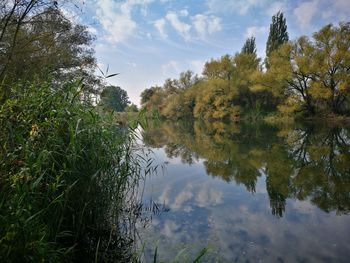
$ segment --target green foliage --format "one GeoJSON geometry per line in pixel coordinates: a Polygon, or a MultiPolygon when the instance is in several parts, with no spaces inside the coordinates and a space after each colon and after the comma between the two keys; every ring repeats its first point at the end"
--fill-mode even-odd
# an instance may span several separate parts
{"type": "Polygon", "coordinates": [[[254,83],[253,90],[267,90],[279,98],[280,102],[278,108],[282,113],[293,115],[302,112],[309,116],[324,114],[346,114],[349,110],[348,99],[349,101],[349,74],[348,69],[350,66],[350,23],[342,23],[337,27],[329,25],[316,32],[311,40],[306,37],[301,37],[294,41],[283,45],[279,48],[270,54],[269,62],[270,64],[269,68],[265,73],[261,72],[254,74],[254,83]]]}
{"type": "Polygon", "coordinates": [[[322,95],[320,103],[324,103],[326,105],[317,105],[326,108],[334,114],[344,114],[345,112],[349,112],[350,80],[349,67],[350,69],[350,23],[340,23],[339,26],[327,25],[313,35],[314,41],[314,53],[312,69],[316,77],[311,84],[311,90],[313,98],[317,99],[317,93],[321,93],[322,95]]]}
{"type": "Polygon", "coordinates": [[[209,79],[213,79],[220,78],[226,80],[230,80],[232,76],[234,68],[233,67],[232,58],[228,55],[224,55],[226,56],[222,56],[219,60],[212,60],[204,65],[203,73],[202,73],[205,78],[209,79]]]}
{"type": "Polygon", "coordinates": [[[144,105],[148,103],[151,99],[153,95],[154,94],[161,90],[161,87],[155,86],[156,87],[152,87],[148,89],[146,89],[142,92],[140,96],[141,96],[141,105],[144,105]]]}
{"type": "Polygon", "coordinates": [[[117,112],[121,112],[125,110],[125,109],[128,105],[130,103],[129,98],[126,91],[117,86],[106,86],[103,90],[101,94],[101,99],[100,104],[103,108],[113,110],[117,112]]]}
{"type": "Polygon", "coordinates": [[[99,84],[98,79],[93,74],[95,64],[95,60],[91,46],[93,38],[87,30],[87,27],[72,22],[64,16],[61,10],[54,4],[58,1],[40,0],[33,1],[5,1],[6,3],[0,6],[0,41],[2,44],[2,49],[0,53],[0,79],[6,84],[8,90],[12,82],[19,79],[30,81],[34,79],[39,79],[46,80],[48,74],[55,75],[55,81],[52,83],[65,82],[85,76],[84,81],[85,85],[91,90],[97,89],[99,84]]]}
{"type": "Polygon", "coordinates": [[[124,111],[127,112],[135,112],[135,113],[139,111],[137,105],[136,105],[132,103],[131,104],[125,107],[124,111]]]}
{"type": "Polygon", "coordinates": [[[222,79],[212,79],[202,84],[201,91],[196,97],[196,101],[195,106],[193,112],[195,118],[202,118],[208,120],[227,119],[234,120],[238,118],[240,110],[240,107],[233,104],[233,100],[237,97],[239,91],[235,88],[231,88],[228,82],[222,79]]]}
{"type": "Polygon", "coordinates": [[[205,63],[202,73],[203,77],[199,78],[189,71],[181,73],[179,79],[167,79],[162,87],[153,87],[144,91],[141,95],[142,105],[147,109],[149,113],[156,112],[162,117],[175,119],[188,118],[196,118],[208,120],[232,120],[243,119],[256,121],[277,111],[288,118],[311,117],[318,115],[350,115],[350,92],[349,88],[350,82],[350,23],[340,23],[338,27],[331,25],[326,26],[314,34],[311,40],[304,36],[289,42],[286,21],[282,13],[278,12],[272,19],[266,50],[267,54],[266,69],[256,54],[255,38],[253,37],[247,39],[241,51],[233,56],[225,55],[218,59],[212,59],[205,63]]]}
{"type": "MultiPolygon", "coordinates": [[[[117,126],[113,115],[103,112],[98,112],[94,106],[98,90],[102,84],[100,79],[94,76],[95,60],[91,46],[93,39],[86,27],[69,20],[59,8],[61,1],[43,0],[27,0],[19,1],[5,0],[0,3],[0,123],[2,130],[0,137],[0,255],[2,262],[58,262],[89,261],[94,258],[96,262],[114,261],[118,260],[128,262],[133,261],[132,240],[132,220],[135,215],[134,190],[140,171],[139,163],[133,147],[134,139],[133,129],[117,126]],[[126,214],[129,220],[125,222],[126,214]]],[[[108,86],[102,95],[102,100],[106,107],[113,107],[117,110],[124,109],[128,100],[126,92],[117,87],[108,86]]],[[[105,78],[116,76],[106,74],[105,78]]]]}
{"type": "Polygon", "coordinates": [[[251,38],[247,38],[245,43],[244,44],[242,48],[241,53],[252,54],[256,54],[257,50],[256,49],[255,37],[249,37],[251,38]]]}
{"type": "Polygon", "coordinates": [[[272,21],[270,25],[270,29],[268,39],[266,45],[266,57],[269,58],[270,54],[275,50],[281,45],[289,41],[289,36],[288,36],[286,20],[282,12],[279,12],[272,17],[272,21]]]}
{"type": "MultiPolygon", "coordinates": [[[[181,72],[179,78],[179,79],[172,80],[176,89],[175,90],[179,91],[183,91],[191,87],[196,84],[199,80],[198,76],[193,73],[194,72],[187,70],[189,71],[181,72]]],[[[166,83],[164,86],[165,90],[166,88],[166,83]]]]}
{"type": "Polygon", "coordinates": [[[0,190],[0,238],[0,254],[3,262],[35,262],[42,261],[55,262],[74,259],[78,251],[85,251],[82,257],[93,258],[98,243],[102,252],[97,257],[101,260],[105,257],[115,257],[120,259],[121,255],[130,256],[127,251],[121,251],[120,247],[127,249],[128,237],[120,233],[117,223],[127,201],[126,192],[132,187],[138,168],[131,154],[131,138],[117,126],[106,116],[99,115],[93,106],[80,102],[79,95],[82,91],[79,85],[67,85],[53,89],[49,83],[23,83],[12,86],[11,95],[0,108],[0,123],[2,130],[0,137],[0,190]]]}

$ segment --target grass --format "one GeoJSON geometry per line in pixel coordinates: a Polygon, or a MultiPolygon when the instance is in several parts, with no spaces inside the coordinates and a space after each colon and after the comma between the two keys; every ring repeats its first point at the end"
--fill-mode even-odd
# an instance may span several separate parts
{"type": "Polygon", "coordinates": [[[108,261],[116,259],[128,261],[134,261],[131,249],[132,233],[125,226],[123,213],[130,210],[133,200],[135,186],[138,182],[139,168],[137,157],[133,154],[133,132],[115,124],[111,115],[98,113],[90,102],[80,100],[82,92],[79,82],[53,89],[49,83],[21,83],[12,86],[10,95],[0,107],[0,123],[2,130],[0,137],[0,248],[0,257],[6,262],[34,262],[45,261],[50,262],[71,261],[84,258],[88,261],[108,261]]]}

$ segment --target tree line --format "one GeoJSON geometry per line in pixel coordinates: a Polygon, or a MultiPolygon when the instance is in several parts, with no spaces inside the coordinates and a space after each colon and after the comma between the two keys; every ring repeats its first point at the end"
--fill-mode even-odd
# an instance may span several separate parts
{"type": "Polygon", "coordinates": [[[349,86],[350,82],[350,23],[341,22],[337,27],[331,24],[325,26],[313,34],[311,38],[303,36],[291,41],[289,39],[286,20],[282,12],[273,15],[266,47],[266,58],[263,60],[257,56],[255,37],[251,37],[246,40],[240,52],[233,55],[227,54],[217,59],[212,59],[205,63],[201,78],[190,71],[181,73],[179,79],[167,79],[163,86],[155,86],[144,90],[141,94],[141,105],[151,114],[173,119],[188,118],[193,118],[209,120],[224,120],[255,119],[267,115],[311,118],[327,116],[344,115],[349,116],[350,112],[349,100],[350,96],[349,86]]]}

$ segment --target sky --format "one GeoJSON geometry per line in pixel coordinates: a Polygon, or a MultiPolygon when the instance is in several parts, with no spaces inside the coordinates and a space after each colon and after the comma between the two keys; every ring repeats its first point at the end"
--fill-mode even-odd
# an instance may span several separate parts
{"type": "Polygon", "coordinates": [[[94,46],[99,67],[105,72],[108,66],[110,74],[121,73],[117,76],[107,79],[109,84],[116,85],[127,91],[131,101],[136,104],[140,105],[140,93],[145,89],[155,85],[162,85],[167,78],[178,78],[180,73],[186,70],[191,70],[200,75],[205,62],[213,58],[219,58],[227,53],[233,55],[240,51],[247,37],[254,36],[256,40],[258,56],[263,58],[272,15],[282,10],[286,18],[289,36],[291,40],[303,35],[310,36],[324,26],[330,23],[337,24],[341,21],[349,21],[350,13],[350,0],[313,0],[309,1],[265,0],[78,0],[78,5],[82,10],[77,18],[78,22],[88,26],[88,30],[97,37],[94,46]]]}

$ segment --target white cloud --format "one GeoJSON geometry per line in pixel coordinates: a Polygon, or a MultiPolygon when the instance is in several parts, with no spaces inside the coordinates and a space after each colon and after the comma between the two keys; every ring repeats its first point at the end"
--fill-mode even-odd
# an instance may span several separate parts
{"type": "Polygon", "coordinates": [[[146,8],[146,6],[154,1],[155,0],[125,0],[121,5],[121,11],[126,13],[130,13],[135,6],[141,6],[141,8],[146,8]]]}
{"type": "Polygon", "coordinates": [[[212,16],[211,16],[208,22],[208,33],[211,34],[221,30],[221,22],[220,18],[212,16]]]}
{"type": "Polygon", "coordinates": [[[199,14],[192,16],[188,17],[189,15],[188,11],[184,9],[177,12],[172,11],[167,13],[165,17],[157,20],[154,22],[154,26],[162,37],[165,38],[168,36],[165,29],[167,23],[181,36],[187,41],[194,37],[198,37],[201,39],[205,39],[207,36],[212,34],[221,30],[221,19],[213,15],[199,14]],[[181,17],[186,18],[191,22],[185,22],[180,20],[181,17]]]}
{"type": "Polygon", "coordinates": [[[134,7],[139,6],[141,7],[141,11],[146,8],[146,4],[147,5],[155,0],[127,0],[123,2],[116,2],[112,0],[98,0],[96,3],[97,8],[96,11],[96,16],[100,23],[102,27],[107,33],[106,39],[114,43],[118,43],[123,42],[127,40],[136,34],[137,24],[133,19],[131,14],[134,7]]]}
{"type": "Polygon", "coordinates": [[[167,34],[165,30],[166,22],[166,20],[162,18],[160,19],[155,21],[154,24],[155,27],[158,31],[162,38],[166,38],[167,36],[167,34]]]}
{"type": "Polygon", "coordinates": [[[204,15],[199,14],[195,16],[194,16],[193,20],[193,24],[195,29],[199,35],[199,36],[204,37],[205,37],[207,29],[206,16],[204,15]]]}
{"type": "Polygon", "coordinates": [[[181,21],[180,20],[177,13],[173,12],[169,12],[166,14],[166,18],[174,29],[186,40],[189,40],[191,36],[190,35],[191,25],[183,22],[181,21]]]}
{"type": "Polygon", "coordinates": [[[132,37],[135,33],[135,29],[137,28],[137,24],[130,17],[126,15],[119,15],[115,16],[115,21],[108,25],[105,29],[108,31],[109,35],[107,38],[109,40],[116,43],[125,41],[132,37]]]}
{"type": "Polygon", "coordinates": [[[193,22],[193,26],[196,32],[200,38],[204,39],[206,36],[214,33],[221,30],[221,23],[220,18],[213,16],[209,16],[201,14],[196,15],[192,17],[193,22]]]}
{"type": "Polygon", "coordinates": [[[297,19],[298,24],[299,26],[302,30],[306,30],[310,28],[311,26],[311,22],[314,16],[318,10],[319,2],[318,0],[313,1],[301,3],[295,8],[293,12],[297,19]]]}
{"type": "Polygon", "coordinates": [[[253,27],[248,27],[245,32],[245,38],[252,37],[252,36],[256,37],[260,35],[263,35],[267,33],[269,28],[267,27],[261,26],[263,27],[251,26],[253,27]]]}
{"type": "Polygon", "coordinates": [[[264,0],[213,0],[207,0],[206,4],[212,13],[213,12],[218,13],[216,12],[223,13],[232,12],[237,13],[241,15],[245,15],[248,11],[250,9],[254,7],[258,7],[265,6],[266,2],[270,2],[272,1],[264,0]]]}

